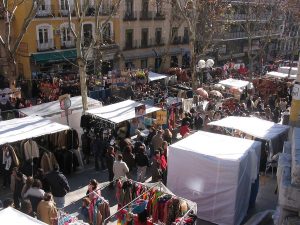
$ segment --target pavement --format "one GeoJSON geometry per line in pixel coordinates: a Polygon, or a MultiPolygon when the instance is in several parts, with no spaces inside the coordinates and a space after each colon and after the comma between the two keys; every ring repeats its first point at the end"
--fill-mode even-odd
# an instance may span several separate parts
{"type": "MultiPolygon", "coordinates": [[[[67,177],[71,188],[71,191],[67,194],[66,199],[66,206],[64,211],[70,213],[79,212],[82,203],[81,198],[86,195],[87,187],[90,179],[95,179],[102,184],[108,180],[108,174],[107,170],[101,171],[95,171],[91,163],[84,168],[67,177]]],[[[274,193],[276,188],[276,176],[272,177],[271,174],[266,176],[260,176],[260,185],[255,207],[253,209],[249,210],[247,215],[242,224],[245,224],[251,217],[257,213],[267,210],[271,209],[275,209],[277,204],[277,195],[274,193]]],[[[102,196],[109,200],[112,214],[117,211],[117,203],[115,197],[115,191],[106,187],[102,192],[102,196]]],[[[0,189],[0,200],[4,201],[3,200],[8,197],[12,196],[9,190],[4,190],[0,189]]],[[[197,225],[212,225],[212,223],[198,219],[197,225]]],[[[150,181],[150,174],[148,173],[148,181],[150,181]]]]}

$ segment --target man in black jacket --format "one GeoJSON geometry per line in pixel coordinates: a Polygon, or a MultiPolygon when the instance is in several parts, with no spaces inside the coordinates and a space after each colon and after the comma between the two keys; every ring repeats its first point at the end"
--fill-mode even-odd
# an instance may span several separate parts
{"type": "Polygon", "coordinates": [[[146,153],[144,145],[143,145],[141,146],[140,146],[136,155],[135,160],[137,167],[137,181],[139,182],[143,182],[145,181],[145,177],[147,168],[148,167],[150,166],[150,162],[148,157],[146,153]]]}
{"type": "Polygon", "coordinates": [[[56,166],[53,171],[47,174],[46,175],[46,180],[49,185],[54,198],[57,208],[63,208],[65,204],[65,196],[70,190],[69,184],[65,176],[60,172],[59,173],[59,168],[56,166]]]}

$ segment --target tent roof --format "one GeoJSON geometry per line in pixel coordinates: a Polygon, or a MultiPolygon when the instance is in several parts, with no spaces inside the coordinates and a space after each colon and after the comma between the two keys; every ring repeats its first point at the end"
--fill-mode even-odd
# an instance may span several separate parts
{"type": "MultiPolygon", "coordinates": [[[[270,71],[272,72],[268,72],[266,75],[266,76],[270,76],[278,78],[287,78],[288,76],[288,74],[274,71],[270,71]]],[[[294,75],[290,74],[290,78],[292,79],[296,79],[296,75],[294,75]]]]}
{"type": "MultiPolygon", "coordinates": [[[[100,117],[100,118],[108,120],[114,123],[119,123],[136,117],[135,112],[135,107],[142,105],[143,104],[132,100],[127,100],[121,102],[109,105],[99,108],[92,109],[87,111],[87,113],[100,117]]],[[[152,106],[146,105],[146,114],[161,110],[161,108],[152,106]]]]}
{"type": "Polygon", "coordinates": [[[167,76],[165,75],[152,72],[149,72],[148,77],[149,81],[153,81],[167,78],[167,76]]]}
{"type": "Polygon", "coordinates": [[[223,80],[218,83],[221,84],[224,86],[231,88],[231,87],[240,88],[245,88],[249,83],[249,81],[239,80],[230,78],[230,79],[223,80]]]}
{"type": "Polygon", "coordinates": [[[44,118],[37,116],[28,116],[30,117],[19,118],[0,122],[0,145],[7,143],[11,143],[27,139],[41,136],[66,130],[70,129],[68,126],[53,122],[44,118]]]}
{"type": "Polygon", "coordinates": [[[256,148],[260,143],[258,142],[229,136],[217,134],[206,132],[200,131],[193,134],[170,146],[172,148],[179,149],[183,151],[193,152],[219,159],[234,161],[239,161],[243,156],[249,149],[256,148]]]}
{"type": "Polygon", "coordinates": [[[279,67],[278,70],[278,72],[288,74],[290,70],[290,74],[293,75],[297,75],[298,71],[298,68],[296,67],[279,67]]]}
{"type": "Polygon", "coordinates": [[[24,224],[25,225],[47,225],[47,224],[34,218],[27,215],[11,207],[9,207],[0,211],[0,222],[1,220],[3,224],[8,225],[24,224]]]}
{"type": "MultiPolygon", "coordinates": [[[[59,101],[53,101],[51,102],[45,103],[26,108],[20,109],[19,112],[26,115],[49,116],[51,116],[56,114],[60,114],[64,110],[61,110],[59,101]]],[[[71,105],[70,109],[73,110],[82,109],[82,98],[81,96],[71,97],[71,105]]],[[[88,98],[88,107],[96,107],[96,106],[100,107],[102,104],[98,101],[91,98],[88,98]]]]}
{"type": "Polygon", "coordinates": [[[266,140],[270,140],[275,137],[289,129],[289,126],[278,124],[268,121],[264,120],[254,117],[240,117],[230,116],[232,117],[227,117],[217,121],[211,122],[210,121],[209,125],[213,125],[230,128],[232,129],[236,129],[241,131],[252,136],[266,140]]]}

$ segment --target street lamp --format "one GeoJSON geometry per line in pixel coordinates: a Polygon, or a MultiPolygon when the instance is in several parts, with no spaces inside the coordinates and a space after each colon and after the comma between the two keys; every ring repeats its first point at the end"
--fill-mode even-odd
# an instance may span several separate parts
{"type": "Polygon", "coordinates": [[[196,66],[196,70],[197,72],[201,72],[201,86],[203,83],[203,75],[204,75],[203,73],[205,68],[209,69],[213,67],[214,63],[214,60],[212,59],[208,59],[207,61],[203,60],[199,60],[196,66]]]}

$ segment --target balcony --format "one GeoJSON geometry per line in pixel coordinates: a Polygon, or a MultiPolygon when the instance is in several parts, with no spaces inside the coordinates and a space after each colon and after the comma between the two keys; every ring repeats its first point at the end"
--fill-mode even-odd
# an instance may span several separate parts
{"type": "Polygon", "coordinates": [[[149,11],[141,11],[140,14],[140,18],[138,18],[142,21],[152,20],[153,18],[153,12],[149,11]]]}
{"type": "Polygon", "coordinates": [[[95,10],[94,6],[89,6],[85,13],[85,16],[94,16],[95,14],[95,10]]]}
{"type": "Polygon", "coordinates": [[[177,45],[181,44],[181,37],[180,36],[176,36],[176,38],[175,36],[171,43],[173,45],[177,45]]]}
{"type": "Polygon", "coordinates": [[[65,41],[61,42],[61,49],[66,49],[75,48],[76,46],[76,44],[74,40],[69,40],[71,41],[65,41]]]}
{"type": "Polygon", "coordinates": [[[55,49],[54,44],[54,40],[52,39],[48,39],[48,41],[46,42],[40,43],[40,41],[37,41],[37,51],[39,52],[53,50],[55,49]]]}
{"type": "MultiPolygon", "coordinates": [[[[67,9],[60,9],[59,12],[59,16],[64,17],[68,17],[69,15],[69,10],[67,9]]],[[[76,15],[75,11],[74,6],[71,6],[70,8],[71,16],[75,16],[76,15]]]]}
{"type": "Polygon", "coordinates": [[[134,11],[125,11],[124,14],[123,21],[132,21],[137,20],[137,13],[134,11]]]}
{"type": "Polygon", "coordinates": [[[156,12],[154,18],[154,20],[165,20],[166,19],[165,14],[165,12],[156,12]]]}
{"type": "Polygon", "coordinates": [[[155,39],[150,39],[150,43],[153,43],[153,46],[161,46],[165,45],[165,41],[164,38],[160,37],[156,37],[155,39]]]}
{"type": "Polygon", "coordinates": [[[109,5],[103,5],[100,10],[99,14],[101,15],[99,16],[108,16],[113,12],[114,8],[113,6],[109,5]]]}
{"type": "Polygon", "coordinates": [[[52,5],[42,5],[42,7],[41,5],[39,9],[38,9],[35,17],[38,18],[44,18],[51,17],[53,16],[52,11],[51,9],[53,8],[52,5]]]}
{"type": "MultiPolygon", "coordinates": [[[[229,32],[231,33],[226,33],[221,35],[221,36],[215,38],[215,40],[229,40],[242,39],[246,39],[250,36],[245,32],[229,32]]],[[[267,31],[262,30],[260,31],[252,31],[250,35],[251,35],[251,38],[256,38],[268,36],[281,35],[280,31],[273,31],[270,33],[267,31]]]]}
{"type": "Polygon", "coordinates": [[[132,50],[138,48],[138,41],[137,40],[133,40],[129,41],[127,40],[124,47],[123,48],[124,52],[126,50],[132,50]]]}

